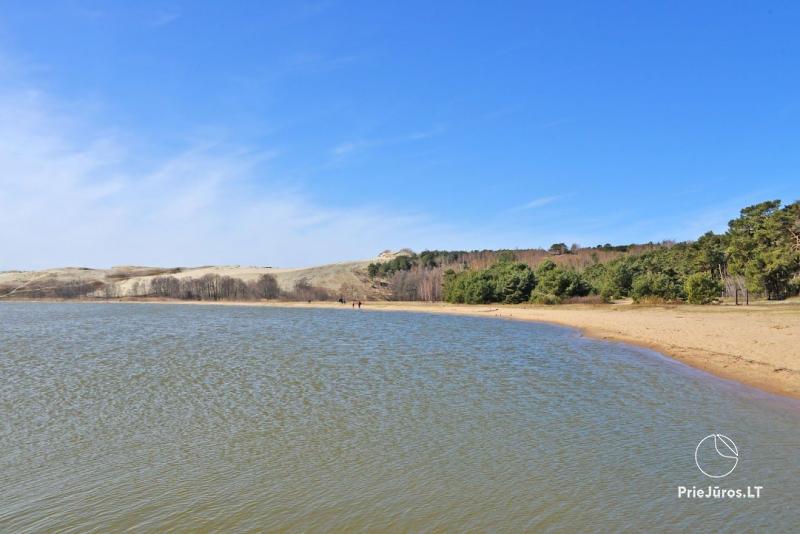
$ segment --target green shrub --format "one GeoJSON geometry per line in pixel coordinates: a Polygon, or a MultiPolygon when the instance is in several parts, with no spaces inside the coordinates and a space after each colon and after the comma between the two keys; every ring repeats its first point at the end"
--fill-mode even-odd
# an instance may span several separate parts
{"type": "Polygon", "coordinates": [[[628,296],[632,288],[633,278],[634,272],[630,265],[624,261],[618,261],[609,265],[605,270],[604,276],[601,278],[599,291],[601,295],[607,298],[620,298],[628,296]]]}
{"type": "Polygon", "coordinates": [[[494,297],[496,301],[511,304],[527,301],[536,283],[535,275],[528,265],[522,263],[505,261],[497,263],[488,269],[488,275],[494,282],[494,297]]]}
{"type": "Polygon", "coordinates": [[[381,277],[390,277],[395,273],[399,271],[408,271],[414,266],[417,260],[415,256],[402,255],[391,259],[391,260],[379,263],[372,263],[367,266],[367,271],[370,278],[381,277]]]}
{"type": "Polygon", "coordinates": [[[479,304],[493,302],[501,302],[511,304],[527,301],[535,284],[535,277],[533,272],[526,264],[510,261],[500,261],[488,269],[476,271],[464,271],[458,274],[449,269],[444,275],[444,301],[456,303],[479,304]]]}
{"type": "Polygon", "coordinates": [[[689,275],[685,280],[684,287],[688,302],[695,304],[707,304],[715,300],[719,297],[722,290],[722,284],[708,273],[704,272],[700,272],[689,275]]]}
{"type": "Polygon", "coordinates": [[[537,282],[536,286],[530,297],[531,302],[552,304],[560,302],[562,298],[588,295],[592,287],[575,271],[563,269],[555,264],[552,260],[546,259],[538,265],[535,273],[537,282]]]}
{"type": "Polygon", "coordinates": [[[581,274],[582,277],[590,287],[591,289],[590,293],[601,294],[604,279],[607,275],[607,264],[596,263],[585,268],[581,274]]]}
{"type": "Polygon", "coordinates": [[[464,303],[471,304],[477,304],[488,303],[494,301],[494,285],[492,280],[483,272],[472,273],[472,276],[467,277],[464,292],[464,303]]]}
{"type": "Polygon", "coordinates": [[[485,271],[465,271],[458,274],[450,270],[445,274],[444,283],[444,298],[447,302],[473,304],[479,304],[492,302],[494,298],[494,283],[485,271]]]}
{"type": "Polygon", "coordinates": [[[646,272],[634,278],[632,286],[631,295],[635,302],[656,301],[675,301],[680,299],[682,295],[681,286],[677,280],[664,273],[660,273],[646,272]]]}

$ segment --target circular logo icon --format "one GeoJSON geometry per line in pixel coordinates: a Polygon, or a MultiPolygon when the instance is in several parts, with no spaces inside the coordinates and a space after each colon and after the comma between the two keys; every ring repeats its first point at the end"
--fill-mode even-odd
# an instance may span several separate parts
{"type": "Polygon", "coordinates": [[[701,440],[698,444],[695,451],[695,461],[698,468],[705,475],[712,478],[722,478],[730,474],[735,469],[738,464],[739,455],[737,447],[731,438],[721,434],[710,434],[701,440]]]}

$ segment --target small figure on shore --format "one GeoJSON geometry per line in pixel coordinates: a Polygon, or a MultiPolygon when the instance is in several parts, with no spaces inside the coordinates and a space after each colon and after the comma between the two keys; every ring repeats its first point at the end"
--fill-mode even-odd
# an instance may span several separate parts
{"type": "Polygon", "coordinates": [[[362,306],[362,302],[360,301],[358,301],[358,307],[360,310],[362,306]]]}
{"type": "Polygon", "coordinates": [[[355,300],[352,304],[352,306],[354,309],[356,305],[355,300]]]}

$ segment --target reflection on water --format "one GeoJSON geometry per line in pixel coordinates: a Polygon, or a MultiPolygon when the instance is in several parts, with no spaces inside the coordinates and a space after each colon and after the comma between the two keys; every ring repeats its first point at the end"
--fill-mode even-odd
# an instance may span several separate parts
{"type": "Polygon", "coordinates": [[[202,306],[0,303],[0,530],[12,532],[161,531],[172,529],[198,531],[328,530],[463,531],[586,530],[719,528],[789,530],[798,524],[800,404],[718,380],[641,349],[580,338],[574,331],[553,326],[488,319],[373,312],[202,306]],[[741,455],[740,466],[726,479],[710,480],[697,470],[692,456],[698,440],[715,431],[735,439],[741,455]],[[764,487],[762,499],[747,501],[678,500],[677,486],[764,487]]]}

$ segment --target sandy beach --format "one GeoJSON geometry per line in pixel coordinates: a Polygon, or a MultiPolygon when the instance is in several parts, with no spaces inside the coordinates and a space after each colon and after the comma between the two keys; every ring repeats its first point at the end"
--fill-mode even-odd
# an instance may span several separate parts
{"type": "MultiPolygon", "coordinates": [[[[606,305],[514,306],[494,305],[456,305],[441,303],[399,302],[372,302],[365,303],[361,311],[403,311],[491,317],[551,323],[578,328],[586,335],[597,338],[625,342],[653,349],[691,366],[721,377],[774,393],[800,399],[800,305],[796,303],[763,303],[746,306],[698,306],[684,305],[666,306],[606,305]]],[[[303,303],[277,302],[242,303],[260,306],[337,308],[350,310],[352,305],[327,302],[303,303]]]]}

